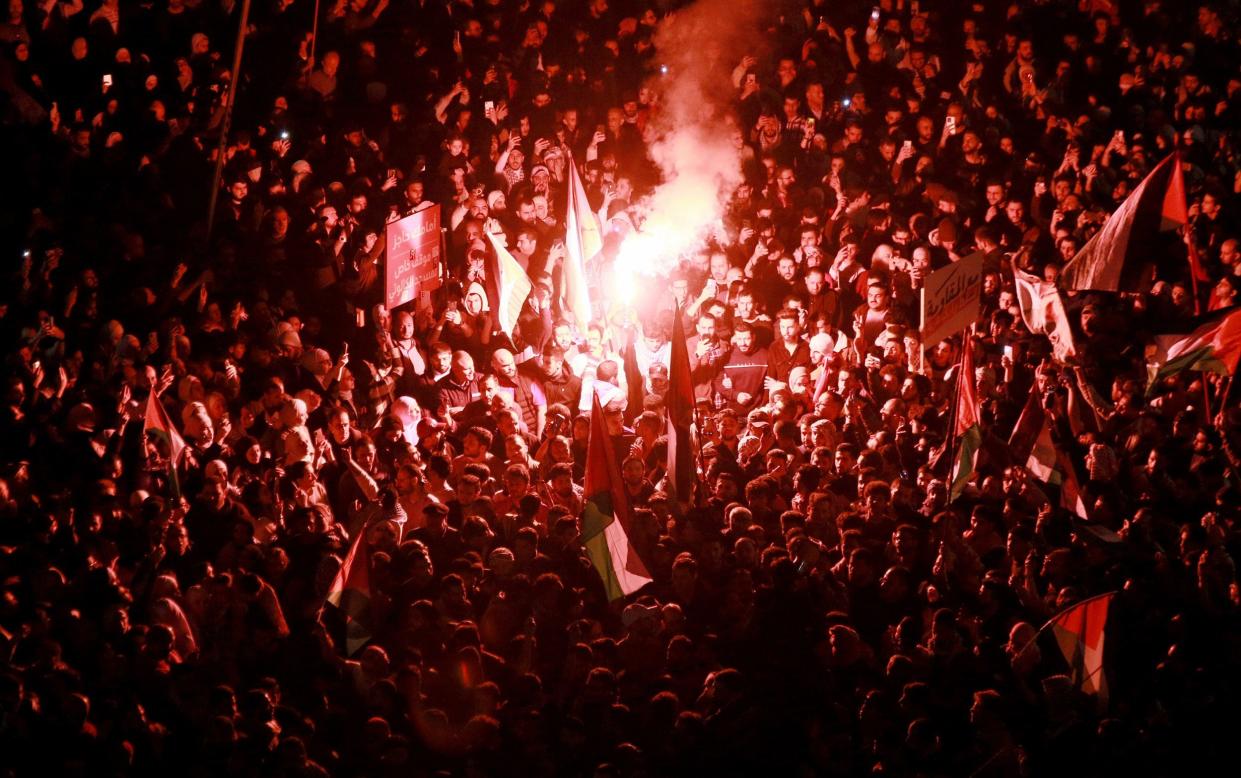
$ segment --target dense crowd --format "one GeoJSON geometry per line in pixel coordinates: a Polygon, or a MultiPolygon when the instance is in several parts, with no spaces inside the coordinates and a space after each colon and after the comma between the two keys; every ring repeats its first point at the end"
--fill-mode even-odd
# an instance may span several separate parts
{"type": "Polygon", "coordinates": [[[938,0],[705,2],[709,15],[751,9],[743,51],[700,44],[743,172],[714,237],[620,310],[601,281],[663,172],[648,153],[666,108],[659,30],[705,9],[648,0],[335,0],[262,0],[252,5],[231,127],[227,119],[237,0],[9,0],[0,59],[0,130],[11,194],[0,220],[7,284],[0,302],[7,379],[0,450],[0,762],[7,774],[364,775],[1185,775],[1237,751],[1241,417],[1230,377],[1190,371],[1147,385],[1144,345],[1236,301],[1241,285],[1241,72],[1236,3],[1153,0],[938,0]],[[1066,365],[1022,322],[1013,269],[1052,281],[1146,174],[1175,148],[1180,150],[1191,225],[1148,249],[1159,264],[1157,281],[1143,294],[1065,294],[1078,354],[1066,365]],[[654,582],[611,603],[581,541],[592,399],[599,399],[632,508],[626,527],[654,582]],[[444,228],[444,284],[391,311],[384,308],[385,224],[438,204],[444,228]],[[1105,695],[1088,694],[1037,629],[1063,608],[1110,590],[1105,695]],[[928,274],[976,251],[986,253],[978,322],[941,343],[919,342],[919,294],[928,274]],[[667,477],[669,360],[677,315],[686,335],[694,399],[696,487],[678,494],[667,477]],[[1031,394],[1046,410],[1087,507],[1079,516],[1006,445],[1031,394]],[[596,304],[588,321],[565,302],[567,180],[575,164],[605,237],[601,254],[586,258],[596,304]],[[983,435],[976,476],[949,502],[959,363],[970,349],[983,435]],[[345,614],[324,600],[359,532],[369,547],[365,644],[347,650],[345,614]],[[512,333],[500,327],[490,233],[506,246],[533,284],[512,333]],[[152,392],[187,445],[180,455],[147,423],[152,392]],[[1207,280],[1192,278],[1183,239],[1192,241],[1207,280]],[[223,179],[209,219],[212,174],[223,149],[223,179]]]}

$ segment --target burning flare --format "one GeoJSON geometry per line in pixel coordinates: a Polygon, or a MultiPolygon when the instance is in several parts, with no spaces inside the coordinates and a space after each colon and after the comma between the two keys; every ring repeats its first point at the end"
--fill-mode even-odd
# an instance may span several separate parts
{"type": "Polygon", "coordinates": [[[662,172],[662,183],[635,206],[642,223],[623,240],[613,267],[614,292],[622,303],[629,306],[640,285],[671,272],[682,258],[702,250],[711,241],[726,243],[721,221],[729,199],[742,180],[740,146],[735,139],[737,131],[730,118],[731,91],[727,74],[733,63],[728,59],[750,45],[758,4],[744,0],[704,0],[664,21],[656,34],[656,47],[665,61],[652,83],[661,99],[652,117],[651,157],[662,172]]]}

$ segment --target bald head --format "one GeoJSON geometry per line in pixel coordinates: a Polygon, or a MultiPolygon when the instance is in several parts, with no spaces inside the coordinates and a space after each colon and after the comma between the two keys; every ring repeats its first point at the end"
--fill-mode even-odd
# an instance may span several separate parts
{"type": "Polygon", "coordinates": [[[396,315],[393,321],[394,329],[396,336],[400,339],[407,340],[413,337],[414,331],[414,318],[408,311],[400,311],[396,315]]]}
{"type": "Polygon", "coordinates": [[[496,373],[510,379],[516,377],[516,365],[514,356],[511,351],[502,348],[497,350],[493,353],[492,360],[492,365],[496,373]]]}
{"type": "Polygon", "coordinates": [[[473,380],[475,372],[475,367],[473,358],[468,352],[462,351],[457,351],[453,353],[452,372],[454,379],[460,383],[464,383],[473,380]]]}

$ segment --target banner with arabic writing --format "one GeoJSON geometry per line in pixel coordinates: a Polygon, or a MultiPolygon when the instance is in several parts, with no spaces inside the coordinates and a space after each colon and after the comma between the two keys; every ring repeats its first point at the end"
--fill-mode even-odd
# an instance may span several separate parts
{"type": "Polygon", "coordinates": [[[978,318],[982,283],[984,253],[976,252],[927,276],[921,299],[921,325],[922,342],[928,350],[936,344],[968,326],[978,318]]]}
{"type": "Polygon", "coordinates": [[[419,293],[437,288],[441,282],[441,263],[440,206],[435,205],[387,225],[386,240],[385,304],[389,311],[414,299],[419,293]]]}

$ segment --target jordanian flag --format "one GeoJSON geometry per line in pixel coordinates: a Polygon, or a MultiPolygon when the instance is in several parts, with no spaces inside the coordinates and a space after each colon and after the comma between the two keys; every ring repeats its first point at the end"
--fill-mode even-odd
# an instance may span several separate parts
{"type": "Polygon", "coordinates": [[[1186,224],[1188,220],[1184,185],[1179,154],[1174,152],[1162,161],[1138,186],[1115,211],[1103,226],[1062,270],[1059,281],[1065,289],[1085,289],[1118,292],[1147,292],[1154,277],[1154,266],[1151,261],[1153,247],[1159,245],[1159,233],[1174,230],[1186,224]]]}
{"type": "Polygon", "coordinates": [[[1072,606],[1050,620],[1043,630],[1050,631],[1069,665],[1074,681],[1084,692],[1098,695],[1101,704],[1106,704],[1107,687],[1103,664],[1105,631],[1110,603],[1115,595],[1115,591],[1082,601],[1072,606]]]}
{"type": "Polygon", "coordinates": [[[326,601],[336,607],[345,621],[345,643],[346,655],[353,655],[371,639],[370,606],[371,591],[369,583],[369,545],[365,538],[367,528],[363,527],[358,531],[347,555],[330,588],[326,601]]]}
{"type": "Polygon", "coordinates": [[[669,384],[665,405],[667,426],[668,454],[667,473],[676,501],[680,503],[689,503],[696,472],[691,432],[694,410],[694,395],[687,347],[682,320],[682,310],[679,304],[675,312],[671,342],[669,384]]]}
{"type": "Polygon", "coordinates": [[[623,481],[598,398],[594,396],[590,418],[591,425],[584,482],[585,504],[582,521],[582,539],[589,558],[602,579],[609,602],[631,594],[652,581],[651,575],[630,541],[627,528],[631,515],[623,481]]]}
{"type": "Polygon", "coordinates": [[[180,490],[177,469],[181,455],[187,445],[172,423],[154,388],[149,394],[144,416],[144,431],[146,435],[161,441],[168,452],[168,477],[173,496],[180,496],[180,490]]]}
{"type": "Polygon", "coordinates": [[[1151,385],[1165,377],[1189,370],[1214,372],[1226,375],[1235,375],[1241,356],[1241,306],[1234,306],[1208,315],[1198,327],[1189,334],[1156,336],[1153,352],[1148,355],[1148,371],[1151,385]]]}
{"type": "Polygon", "coordinates": [[[967,334],[964,340],[962,359],[958,369],[958,382],[954,432],[958,440],[958,455],[954,464],[950,495],[950,500],[955,500],[962,492],[976,471],[978,453],[981,446],[981,415],[976,389],[975,373],[973,363],[973,341],[967,334]]]}

